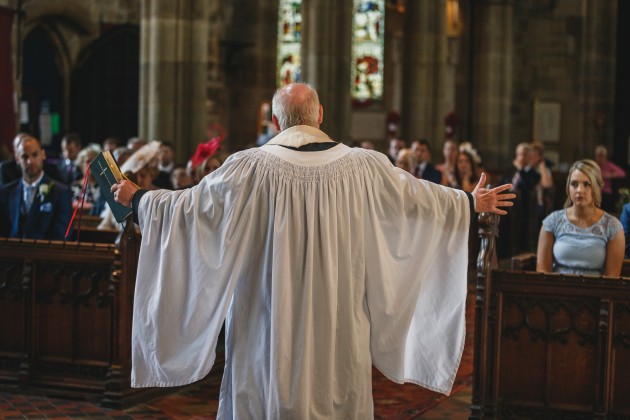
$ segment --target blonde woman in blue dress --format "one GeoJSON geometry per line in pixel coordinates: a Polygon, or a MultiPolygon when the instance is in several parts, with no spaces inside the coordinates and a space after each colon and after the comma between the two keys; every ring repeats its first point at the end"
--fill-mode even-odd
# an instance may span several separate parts
{"type": "Polygon", "coordinates": [[[603,181],[599,166],[592,160],[582,160],[574,163],[570,169],[566,184],[567,198],[564,209],[553,212],[545,218],[539,236],[537,252],[537,271],[573,274],[620,276],[624,256],[625,242],[623,229],[619,220],[601,209],[601,192],[603,181]]]}

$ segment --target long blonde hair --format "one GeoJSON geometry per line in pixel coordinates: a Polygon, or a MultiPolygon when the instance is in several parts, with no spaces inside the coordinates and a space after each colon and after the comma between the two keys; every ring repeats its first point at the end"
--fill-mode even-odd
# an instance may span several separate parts
{"type": "Polygon", "coordinates": [[[585,160],[576,161],[571,167],[568,174],[566,184],[566,190],[567,198],[563,206],[567,208],[573,205],[569,191],[571,175],[576,170],[578,170],[587,176],[592,186],[592,193],[595,206],[599,208],[601,205],[601,198],[602,196],[601,191],[604,185],[604,183],[599,165],[594,161],[590,159],[583,159],[585,160]]]}

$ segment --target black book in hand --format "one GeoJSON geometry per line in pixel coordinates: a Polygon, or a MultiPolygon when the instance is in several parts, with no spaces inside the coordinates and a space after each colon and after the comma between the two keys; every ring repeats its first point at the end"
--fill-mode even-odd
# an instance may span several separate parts
{"type": "Polygon", "coordinates": [[[100,191],[106,200],[116,220],[120,223],[128,217],[132,213],[131,209],[115,201],[114,196],[110,189],[112,185],[126,178],[122,173],[115,159],[108,150],[99,154],[90,164],[90,169],[100,188],[100,191]]]}

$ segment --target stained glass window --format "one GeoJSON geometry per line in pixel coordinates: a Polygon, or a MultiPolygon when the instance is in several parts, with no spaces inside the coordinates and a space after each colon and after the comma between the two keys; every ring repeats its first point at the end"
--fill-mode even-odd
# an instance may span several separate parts
{"type": "Polygon", "coordinates": [[[381,99],[383,90],[383,53],[385,8],[384,0],[354,0],[353,27],[352,58],[352,98],[358,100],[381,99]]]}
{"type": "Polygon", "coordinates": [[[291,83],[301,81],[301,47],[302,23],[301,6],[302,0],[280,0],[279,7],[278,42],[277,65],[277,86],[281,87],[291,83]]]}

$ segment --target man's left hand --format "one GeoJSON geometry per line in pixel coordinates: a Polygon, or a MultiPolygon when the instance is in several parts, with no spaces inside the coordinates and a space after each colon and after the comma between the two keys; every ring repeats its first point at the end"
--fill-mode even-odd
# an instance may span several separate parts
{"type": "Polygon", "coordinates": [[[111,191],[114,195],[114,200],[126,206],[131,208],[131,202],[135,193],[136,193],[139,188],[131,182],[127,180],[123,180],[118,183],[112,185],[111,191]]]}
{"type": "Polygon", "coordinates": [[[509,200],[515,199],[516,195],[512,193],[503,193],[504,191],[509,190],[512,186],[512,184],[505,184],[495,188],[489,189],[484,187],[487,177],[485,173],[482,173],[479,180],[478,184],[472,192],[474,198],[475,208],[475,212],[479,213],[486,212],[490,212],[502,215],[507,214],[507,211],[498,208],[501,207],[509,207],[513,206],[513,202],[509,200]]]}

